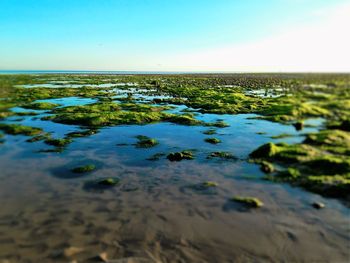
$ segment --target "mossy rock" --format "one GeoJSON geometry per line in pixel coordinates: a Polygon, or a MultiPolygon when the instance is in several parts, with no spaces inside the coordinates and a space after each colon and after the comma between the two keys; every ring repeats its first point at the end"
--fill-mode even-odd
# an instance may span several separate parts
{"type": "Polygon", "coordinates": [[[115,178],[107,178],[99,180],[97,182],[98,185],[107,186],[114,186],[118,184],[119,184],[120,180],[115,178]]]}
{"type": "Polygon", "coordinates": [[[68,138],[64,139],[59,139],[49,138],[44,141],[46,144],[58,147],[64,147],[71,143],[72,141],[72,140],[68,138]]]}
{"type": "Polygon", "coordinates": [[[275,136],[271,136],[270,138],[275,139],[280,139],[292,137],[293,135],[285,133],[283,133],[275,136]]]}
{"type": "Polygon", "coordinates": [[[98,130],[94,129],[88,129],[90,130],[81,131],[71,132],[65,135],[70,138],[75,138],[91,136],[92,135],[97,134],[98,130]]]}
{"type": "Polygon", "coordinates": [[[241,203],[247,206],[247,207],[254,208],[258,208],[263,206],[264,205],[262,201],[261,201],[257,198],[253,197],[235,196],[230,200],[240,203],[241,203]]]}
{"type": "Polygon", "coordinates": [[[206,138],[205,141],[206,142],[213,144],[216,144],[221,143],[221,140],[216,138],[206,138]]]}
{"type": "Polygon", "coordinates": [[[73,168],[71,171],[74,173],[85,173],[94,171],[96,168],[97,167],[93,164],[90,164],[86,165],[73,168]]]}
{"type": "Polygon", "coordinates": [[[159,159],[167,154],[164,153],[157,153],[153,155],[146,159],[147,160],[152,161],[156,161],[161,160],[159,159]]]}
{"type": "Polygon", "coordinates": [[[300,171],[296,168],[289,167],[287,170],[279,171],[277,174],[277,178],[283,178],[285,180],[289,180],[293,181],[299,178],[301,174],[300,175],[300,171]]]}
{"type": "Polygon", "coordinates": [[[6,134],[15,135],[19,135],[34,136],[39,134],[42,133],[42,129],[40,128],[33,127],[20,125],[18,124],[6,124],[2,123],[1,125],[0,123],[0,130],[4,131],[6,134]]]}
{"type": "Polygon", "coordinates": [[[95,180],[88,181],[84,183],[83,189],[87,191],[98,192],[103,192],[103,191],[114,187],[115,186],[119,185],[120,181],[120,179],[116,177],[108,177],[104,178],[100,178],[95,180]]]}
{"type": "Polygon", "coordinates": [[[31,143],[40,141],[45,140],[50,138],[50,135],[48,134],[40,134],[38,135],[33,137],[27,140],[26,141],[31,143]]]}
{"type": "Polygon", "coordinates": [[[211,181],[205,181],[207,182],[203,182],[202,185],[204,188],[217,187],[218,185],[218,183],[211,181]]]}
{"type": "Polygon", "coordinates": [[[261,172],[262,170],[265,173],[273,173],[275,170],[275,168],[273,164],[269,162],[265,161],[262,161],[260,165],[261,172]]]}
{"type": "Polygon", "coordinates": [[[23,108],[39,110],[50,110],[55,108],[61,105],[53,103],[47,102],[35,102],[37,103],[33,103],[21,106],[23,107],[23,108]]]}
{"type": "Polygon", "coordinates": [[[217,133],[215,129],[209,129],[205,131],[203,131],[203,134],[209,135],[213,135],[217,133]]]}
{"type": "Polygon", "coordinates": [[[217,158],[229,160],[235,160],[239,159],[232,154],[228,152],[218,151],[216,152],[211,152],[207,157],[207,159],[217,158]]]}
{"type": "Polygon", "coordinates": [[[311,133],[306,135],[306,139],[303,142],[307,144],[318,145],[337,146],[350,148],[350,134],[347,132],[340,130],[323,130],[317,133],[311,133]]]}
{"type": "Polygon", "coordinates": [[[343,122],[342,120],[338,126],[335,127],[338,129],[346,131],[350,131],[350,120],[343,120],[343,122]]]}
{"type": "Polygon", "coordinates": [[[252,158],[256,158],[257,159],[262,158],[266,158],[273,157],[278,151],[278,146],[277,146],[273,143],[268,143],[261,146],[248,155],[252,158]]]}
{"type": "Polygon", "coordinates": [[[152,138],[145,136],[140,135],[136,137],[138,140],[136,147],[141,148],[150,148],[155,146],[159,144],[157,140],[152,138]]]}

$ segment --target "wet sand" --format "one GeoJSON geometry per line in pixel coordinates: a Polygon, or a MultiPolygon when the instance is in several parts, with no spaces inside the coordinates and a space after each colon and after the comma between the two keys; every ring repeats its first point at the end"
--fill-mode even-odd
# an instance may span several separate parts
{"type": "Polygon", "coordinates": [[[349,258],[349,210],[338,201],[324,198],[284,184],[274,184],[261,181],[241,179],[238,175],[254,172],[259,173],[258,168],[251,164],[242,165],[240,161],[224,165],[193,161],[186,161],[174,163],[164,160],[160,162],[130,166],[125,164],[113,155],[99,157],[94,150],[75,154],[75,158],[83,157],[103,160],[104,166],[88,177],[118,176],[122,179],[120,185],[102,192],[85,191],[83,185],[86,178],[65,179],[57,178],[52,171],[53,167],[63,168],[74,154],[50,155],[30,155],[23,149],[25,137],[17,135],[7,152],[4,146],[0,164],[1,171],[0,197],[2,201],[0,212],[0,259],[4,262],[99,262],[106,257],[112,262],[347,262],[349,258]],[[260,209],[247,209],[228,200],[234,194],[258,196],[266,205],[260,209]],[[210,193],[197,192],[188,186],[208,180],[215,181],[220,185],[210,193]],[[314,200],[326,203],[326,209],[314,210],[310,205],[314,200]]]}

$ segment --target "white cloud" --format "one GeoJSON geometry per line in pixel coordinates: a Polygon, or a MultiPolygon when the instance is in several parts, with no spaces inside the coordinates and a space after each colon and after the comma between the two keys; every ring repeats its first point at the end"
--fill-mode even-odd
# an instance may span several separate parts
{"type": "Polygon", "coordinates": [[[169,57],[167,61],[161,63],[170,69],[177,70],[191,70],[195,69],[199,71],[207,70],[220,71],[287,71],[291,72],[310,71],[316,72],[327,71],[337,71],[350,72],[350,36],[349,32],[350,20],[350,4],[344,4],[328,11],[328,14],[323,10],[314,12],[311,16],[317,14],[320,18],[317,23],[309,24],[302,27],[291,29],[280,35],[260,40],[256,42],[231,46],[223,46],[222,48],[213,50],[204,50],[194,53],[185,54],[175,57],[169,57]]]}

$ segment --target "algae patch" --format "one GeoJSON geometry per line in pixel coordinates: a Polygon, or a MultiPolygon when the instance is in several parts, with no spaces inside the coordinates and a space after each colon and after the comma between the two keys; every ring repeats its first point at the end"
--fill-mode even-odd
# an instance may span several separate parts
{"type": "Polygon", "coordinates": [[[264,205],[262,201],[257,198],[253,197],[238,196],[234,196],[231,200],[242,204],[248,207],[253,208],[258,208],[263,206],[264,205]]]}

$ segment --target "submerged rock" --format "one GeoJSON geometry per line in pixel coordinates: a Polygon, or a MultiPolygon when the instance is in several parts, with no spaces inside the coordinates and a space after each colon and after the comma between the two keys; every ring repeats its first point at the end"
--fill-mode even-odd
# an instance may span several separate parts
{"type": "Polygon", "coordinates": [[[136,147],[141,148],[150,148],[156,146],[158,143],[159,142],[155,139],[147,137],[147,136],[140,135],[136,137],[139,141],[137,142],[136,147]]]}
{"type": "Polygon", "coordinates": [[[88,164],[88,165],[77,167],[72,169],[71,171],[74,173],[85,173],[90,172],[96,169],[96,166],[93,164],[88,164]]]}
{"type": "Polygon", "coordinates": [[[156,161],[161,160],[159,159],[167,154],[164,153],[157,153],[153,155],[146,159],[147,160],[152,161],[156,161]]]}
{"type": "Polygon", "coordinates": [[[45,140],[45,142],[46,144],[58,147],[63,147],[71,143],[73,141],[70,139],[57,139],[49,138],[45,140]]]}
{"type": "Polygon", "coordinates": [[[274,156],[277,152],[278,151],[278,147],[273,143],[268,143],[261,146],[248,155],[252,158],[266,158],[274,156]]]}
{"type": "Polygon", "coordinates": [[[119,184],[120,183],[120,179],[115,177],[105,177],[107,178],[102,178],[85,182],[83,189],[87,191],[91,191],[102,192],[107,189],[111,188],[119,184]]]}
{"type": "Polygon", "coordinates": [[[204,134],[208,135],[212,135],[217,133],[215,129],[208,129],[208,130],[201,132],[204,134]]]}
{"type": "Polygon", "coordinates": [[[53,103],[47,102],[36,102],[29,104],[21,106],[23,107],[23,108],[39,110],[49,110],[57,107],[61,105],[53,103]]]}
{"type": "Polygon", "coordinates": [[[261,171],[263,171],[265,173],[271,173],[275,171],[275,168],[273,164],[269,162],[265,161],[263,161],[262,163],[261,161],[261,165],[260,167],[261,171]]]}
{"type": "Polygon", "coordinates": [[[254,208],[258,208],[263,206],[264,205],[263,202],[258,199],[259,198],[251,197],[236,196],[231,199],[231,200],[237,202],[241,203],[249,207],[254,208]]]}
{"type": "Polygon", "coordinates": [[[203,182],[202,185],[204,188],[215,187],[219,186],[218,185],[218,183],[211,181],[205,181],[207,182],[203,182]]]}
{"type": "Polygon", "coordinates": [[[205,141],[212,144],[217,144],[221,142],[221,140],[216,138],[206,138],[205,141]]]}
{"type": "Polygon", "coordinates": [[[119,183],[119,179],[113,178],[104,178],[106,179],[102,179],[98,181],[97,180],[97,184],[105,186],[113,186],[119,183]]]}
{"type": "Polygon", "coordinates": [[[34,136],[39,134],[42,133],[42,129],[40,128],[33,127],[21,125],[19,124],[7,124],[1,123],[0,126],[0,130],[1,130],[8,134],[13,135],[19,135],[34,136]]]}
{"type": "Polygon", "coordinates": [[[98,131],[95,129],[88,129],[90,130],[81,131],[71,132],[67,134],[65,135],[70,138],[85,137],[93,135],[97,133],[98,131]]]}
{"type": "Polygon", "coordinates": [[[217,158],[229,160],[235,160],[239,159],[232,154],[228,152],[223,152],[217,151],[219,152],[211,152],[207,157],[207,159],[217,158]]]}
{"type": "Polygon", "coordinates": [[[183,152],[179,152],[171,153],[167,155],[167,159],[171,161],[180,161],[184,159],[190,160],[195,158],[194,157],[194,156],[192,152],[190,151],[181,151],[183,152]]]}

